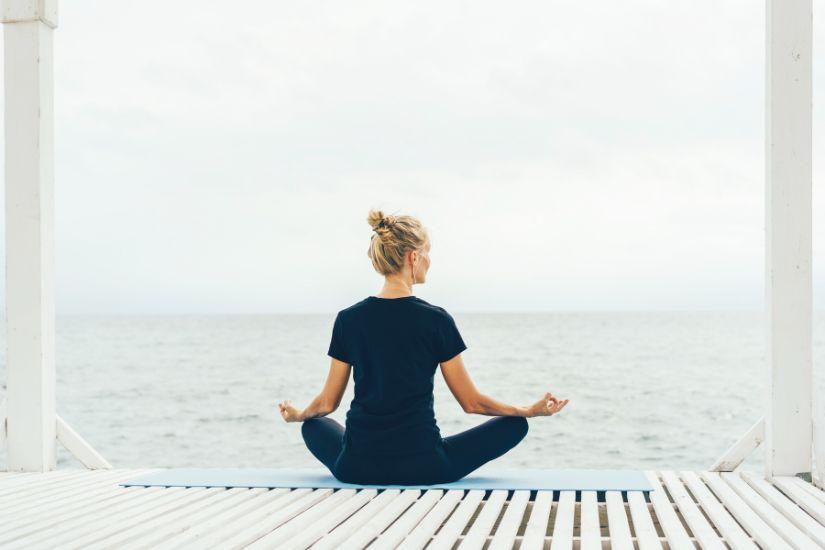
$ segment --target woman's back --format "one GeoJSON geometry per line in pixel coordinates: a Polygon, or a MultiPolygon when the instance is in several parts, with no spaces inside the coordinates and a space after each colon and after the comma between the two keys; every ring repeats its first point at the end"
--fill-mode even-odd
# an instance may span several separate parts
{"type": "Polygon", "coordinates": [[[433,380],[438,364],[464,351],[466,347],[451,315],[442,308],[431,304],[415,296],[389,298],[369,297],[339,312],[335,319],[328,355],[353,366],[355,391],[346,419],[344,449],[347,453],[391,456],[430,451],[436,447],[441,438],[433,411],[433,380]]]}

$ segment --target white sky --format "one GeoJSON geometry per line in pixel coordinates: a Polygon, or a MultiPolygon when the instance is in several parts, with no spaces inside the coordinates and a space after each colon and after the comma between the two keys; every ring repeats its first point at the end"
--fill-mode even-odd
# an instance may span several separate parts
{"type": "MultiPolygon", "coordinates": [[[[763,305],[764,2],[704,0],[680,3],[643,1],[439,2],[338,2],[76,1],[61,3],[55,55],[57,280],[58,313],[332,312],[378,291],[383,283],[365,255],[371,231],[365,220],[370,206],[420,216],[433,240],[429,281],[414,294],[455,311],[670,309],[758,309],[763,305]]],[[[825,304],[823,222],[823,128],[825,13],[815,13],[814,138],[814,276],[817,308],[825,304]]]]}

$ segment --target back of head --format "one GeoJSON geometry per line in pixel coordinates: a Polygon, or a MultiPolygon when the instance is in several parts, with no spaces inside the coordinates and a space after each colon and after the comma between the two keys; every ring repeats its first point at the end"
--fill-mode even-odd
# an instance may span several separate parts
{"type": "Polygon", "coordinates": [[[426,244],[428,237],[426,230],[423,225],[417,218],[407,215],[389,215],[379,210],[372,209],[369,213],[367,220],[374,233],[371,238],[367,254],[377,272],[385,276],[392,275],[399,272],[403,266],[406,253],[411,250],[419,250],[426,244]]]}

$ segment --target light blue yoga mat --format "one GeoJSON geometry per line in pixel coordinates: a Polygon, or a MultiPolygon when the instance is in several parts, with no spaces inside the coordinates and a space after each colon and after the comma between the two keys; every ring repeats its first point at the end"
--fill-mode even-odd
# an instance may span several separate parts
{"type": "Polygon", "coordinates": [[[543,469],[507,469],[481,468],[456,482],[427,485],[363,485],[340,482],[325,469],[263,469],[171,468],[148,474],[120,483],[121,486],[209,487],[282,488],[363,488],[474,489],[607,491],[651,491],[652,487],[643,472],[631,470],[543,469]]]}

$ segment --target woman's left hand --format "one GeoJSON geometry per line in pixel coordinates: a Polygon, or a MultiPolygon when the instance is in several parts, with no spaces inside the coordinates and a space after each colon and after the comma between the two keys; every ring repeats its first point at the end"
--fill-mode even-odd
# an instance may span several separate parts
{"type": "Polygon", "coordinates": [[[281,415],[286,422],[301,422],[301,411],[300,411],[292,405],[290,400],[285,400],[284,402],[278,404],[280,411],[281,415]]]}

